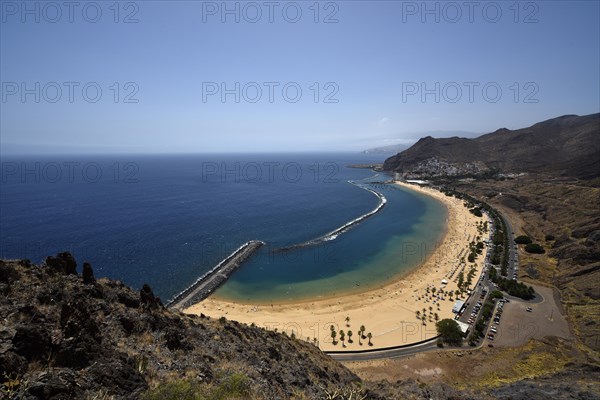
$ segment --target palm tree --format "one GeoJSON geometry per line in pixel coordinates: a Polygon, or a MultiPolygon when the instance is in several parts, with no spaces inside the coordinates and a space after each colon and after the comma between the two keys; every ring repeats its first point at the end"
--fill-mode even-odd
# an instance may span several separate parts
{"type": "Polygon", "coordinates": [[[314,345],[318,347],[318,340],[315,336],[313,339],[313,341],[314,345]]]}
{"type": "Polygon", "coordinates": [[[332,325],[331,324],[330,329],[332,332],[336,330],[335,329],[334,325],[332,325]]]}
{"type": "Polygon", "coordinates": [[[439,321],[439,317],[438,313],[435,313],[434,316],[434,318],[436,322],[439,321]]]}
{"type": "Polygon", "coordinates": [[[372,335],[370,331],[367,335],[367,336],[369,340],[369,346],[373,346],[372,345],[371,341],[372,335]]]}
{"type": "Polygon", "coordinates": [[[366,329],[364,325],[361,325],[360,329],[361,337],[364,339],[365,338],[364,333],[366,329]]]}
{"type": "Polygon", "coordinates": [[[420,319],[420,312],[418,309],[416,312],[416,318],[419,319],[420,319]]]}
{"type": "Polygon", "coordinates": [[[335,339],[336,338],[336,334],[335,330],[333,330],[331,331],[332,343],[335,345],[337,343],[335,339]]]}
{"type": "Polygon", "coordinates": [[[348,341],[349,343],[353,343],[352,339],[351,338],[353,334],[353,333],[350,329],[347,334],[348,336],[348,341]]]}
{"type": "Polygon", "coordinates": [[[430,314],[432,312],[433,308],[431,305],[429,308],[430,314]]]}
{"type": "Polygon", "coordinates": [[[350,327],[350,318],[348,315],[345,319],[346,323],[346,326],[349,327],[350,327]]]}
{"type": "Polygon", "coordinates": [[[343,330],[340,330],[340,339],[342,342],[344,348],[345,346],[345,342],[344,344],[345,338],[345,334],[343,330]]]}

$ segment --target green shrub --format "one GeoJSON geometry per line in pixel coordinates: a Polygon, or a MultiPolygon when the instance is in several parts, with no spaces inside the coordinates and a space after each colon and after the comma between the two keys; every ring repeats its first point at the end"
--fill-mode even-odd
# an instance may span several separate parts
{"type": "Polygon", "coordinates": [[[490,269],[490,279],[498,285],[499,289],[506,291],[510,295],[518,297],[527,300],[533,299],[535,296],[535,292],[533,288],[522,283],[511,279],[504,278],[499,276],[495,273],[491,273],[494,268],[490,269]]]}
{"type": "Polygon", "coordinates": [[[458,324],[454,320],[450,319],[444,319],[436,323],[437,331],[443,341],[448,344],[460,346],[462,342],[463,335],[461,330],[458,324]]]}
{"type": "Polygon", "coordinates": [[[525,251],[529,253],[538,254],[543,254],[546,252],[545,251],[542,246],[536,243],[530,243],[525,246],[525,251]]]}
{"type": "Polygon", "coordinates": [[[493,299],[502,299],[503,297],[503,295],[501,291],[495,290],[490,295],[492,300],[493,299]]]}
{"type": "Polygon", "coordinates": [[[188,379],[183,379],[159,384],[156,388],[147,390],[142,397],[145,400],[199,400],[207,398],[203,395],[199,382],[188,379]]]}
{"type": "Polygon", "coordinates": [[[470,210],[471,213],[478,217],[482,217],[482,213],[480,209],[478,208],[474,208],[470,210]]]}
{"type": "Polygon", "coordinates": [[[555,236],[550,234],[546,234],[548,235],[545,235],[545,240],[547,241],[551,241],[555,239],[555,236]]]}
{"type": "Polygon", "coordinates": [[[532,243],[532,239],[529,237],[525,235],[522,235],[515,238],[515,242],[518,244],[528,244],[532,243]]]}
{"type": "Polygon", "coordinates": [[[183,379],[160,383],[157,387],[148,390],[142,395],[142,399],[147,400],[212,400],[245,399],[249,398],[251,393],[250,380],[246,375],[239,373],[233,373],[224,377],[218,385],[203,384],[197,381],[190,379],[183,379]]]}
{"type": "Polygon", "coordinates": [[[213,393],[210,399],[217,399],[219,400],[224,399],[241,398],[246,399],[250,393],[250,381],[248,377],[241,373],[234,373],[227,376],[213,393]]]}

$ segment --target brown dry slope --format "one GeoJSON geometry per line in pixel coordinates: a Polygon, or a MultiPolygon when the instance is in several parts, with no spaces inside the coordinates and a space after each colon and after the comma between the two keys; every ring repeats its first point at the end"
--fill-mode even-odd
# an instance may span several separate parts
{"type": "Polygon", "coordinates": [[[526,176],[511,180],[483,180],[467,183],[458,183],[453,185],[458,189],[484,199],[508,215],[514,226],[517,235],[526,234],[545,248],[546,254],[529,254],[520,249],[521,278],[533,282],[539,282],[557,287],[574,331],[584,344],[596,351],[600,350],[600,189],[595,185],[595,181],[563,181],[541,176],[526,176]],[[547,234],[555,239],[546,240],[547,234]]]}
{"type": "Polygon", "coordinates": [[[600,370],[594,363],[583,362],[585,355],[572,343],[555,337],[542,340],[531,340],[521,347],[469,349],[428,352],[406,358],[349,363],[345,363],[348,367],[363,379],[370,381],[396,382],[397,380],[414,379],[426,386],[441,385],[445,384],[459,389],[475,391],[479,394],[478,398],[543,400],[552,399],[600,399],[600,382],[596,379],[600,370]]]}
{"type": "Polygon", "coordinates": [[[498,170],[507,173],[550,173],[556,176],[568,176],[589,179],[597,176],[600,169],[600,142],[598,138],[600,130],[600,113],[585,116],[567,115],[540,122],[529,127],[512,131],[504,128],[474,139],[458,138],[435,139],[431,137],[423,138],[410,148],[386,160],[384,164],[384,170],[422,176],[449,176],[468,175],[498,170]]]}

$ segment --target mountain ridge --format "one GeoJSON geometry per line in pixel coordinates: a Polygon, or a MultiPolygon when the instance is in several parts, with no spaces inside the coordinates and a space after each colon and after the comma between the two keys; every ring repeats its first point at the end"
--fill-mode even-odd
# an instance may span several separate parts
{"type": "Polygon", "coordinates": [[[423,137],[411,147],[385,160],[384,165],[385,170],[396,172],[408,177],[431,177],[480,175],[498,172],[505,173],[547,173],[584,179],[592,179],[600,176],[600,144],[597,138],[600,131],[600,113],[583,116],[566,115],[542,121],[528,127],[515,130],[501,128],[473,139],[456,137],[435,139],[430,136],[423,137]]]}

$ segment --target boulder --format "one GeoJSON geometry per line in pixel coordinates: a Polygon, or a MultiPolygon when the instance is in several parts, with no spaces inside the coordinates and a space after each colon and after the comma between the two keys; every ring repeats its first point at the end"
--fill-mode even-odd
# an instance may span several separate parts
{"type": "Polygon", "coordinates": [[[12,342],[16,353],[24,357],[29,361],[36,360],[44,360],[46,359],[51,347],[51,341],[49,333],[42,324],[33,324],[23,325],[17,328],[12,342]]]}
{"type": "Polygon", "coordinates": [[[84,262],[83,266],[82,275],[83,283],[86,284],[91,284],[95,283],[95,279],[92,268],[90,263],[86,262],[84,262]]]}
{"type": "Polygon", "coordinates": [[[46,261],[46,265],[54,270],[54,271],[68,275],[76,275],[76,262],[74,258],[71,253],[67,252],[61,252],[55,257],[51,256],[47,257],[46,261]]]}
{"type": "Polygon", "coordinates": [[[160,304],[159,300],[155,296],[152,290],[148,284],[144,284],[140,292],[140,302],[142,307],[150,309],[158,309],[160,304]]]}

